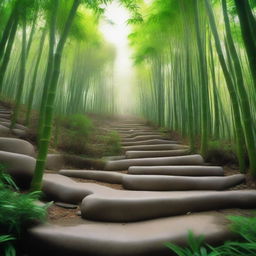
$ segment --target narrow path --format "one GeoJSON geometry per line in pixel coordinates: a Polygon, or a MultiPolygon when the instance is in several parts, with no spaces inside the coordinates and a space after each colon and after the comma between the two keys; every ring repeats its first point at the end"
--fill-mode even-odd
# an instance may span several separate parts
{"type": "MultiPolygon", "coordinates": [[[[224,176],[223,168],[219,166],[208,166],[200,155],[190,155],[188,146],[180,144],[180,143],[136,120],[115,122],[105,129],[119,131],[122,141],[124,156],[111,157],[106,163],[104,170],[61,170],[57,173],[44,174],[43,192],[52,200],[80,205],[82,220],[78,223],[65,226],[48,224],[37,226],[29,230],[28,241],[31,255],[57,255],[130,256],[171,255],[170,251],[162,244],[167,241],[182,244],[186,244],[188,230],[192,230],[196,234],[203,234],[209,243],[221,242],[231,237],[225,217],[226,212],[230,214],[242,214],[249,213],[247,209],[254,208],[256,200],[256,191],[250,190],[238,190],[232,191],[228,189],[244,182],[245,176],[240,174],[228,176],[224,176]],[[92,180],[108,183],[121,185],[123,190],[108,187],[90,182],[76,182],[73,178],[92,180]]],[[[10,165],[8,170],[12,175],[25,183],[31,179],[35,162],[33,147],[28,142],[16,139],[0,138],[0,161],[10,165]],[[14,139],[16,143],[13,147],[14,139]]]]}

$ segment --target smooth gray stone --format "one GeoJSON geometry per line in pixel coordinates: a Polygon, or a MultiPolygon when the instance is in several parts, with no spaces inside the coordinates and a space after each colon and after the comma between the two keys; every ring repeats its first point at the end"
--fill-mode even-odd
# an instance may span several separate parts
{"type": "Polygon", "coordinates": [[[191,152],[187,149],[183,149],[179,150],[170,150],[152,151],[126,151],[126,158],[138,158],[155,157],[160,157],[177,156],[187,155],[191,152]]]}
{"type": "Polygon", "coordinates": [[[245,176],[241,174],[236,174],[238,175],[234,175],[222,177],[214,177],[216,176],[208,177],[192,177],[180,176],[146,175],[127,175],[123,176],[122,184],[125,189],[133,190],[154,191],[174,191],[197,190],[224,190],[232,187],[242,183],[245,181],[245,176]]]}
{"type": "Polygon", "coordinates": [[[122,156],[111,156],[103,157],[103,160],[111,161],[112,160],[119,160],[124,159],[127,157],[124,155],[120,155],[122,156]]]}
{"type": "Polygon", "coordinates": [[[254,208],[256,200],[256,190],[242,190],[240,191],[200,191],[178,192],[151,192],[136,191],[130,194],[125,191],[121,191],[117,194],[94,194],[84,198],[81,205],[81,210],[83,218],[98,221],[123,222],[131,222],[163,217],[179,215],[194,212],[198,212],[211,210],[237,208],[254,208]]]}
{"type": "Polygon", "coordinates": [[[2,118],[0,118],[0,121],[3,122],[10,122],[10,119],[2,118]]]}
{"type": "Polygon", "coordinates": [[[0,118],[3,118],[10,119],[11,115],[11,114],[0,113],[0,118]]]}
{"type": "Polygon", "coordinates": [[[46,169],[53,170],[59,170],[63,168],[65,163],[64,156],[61,154],[49,154],[47,155],[46,164],[46,169]]]}
{"type": "Polygon", "coordinates": [[[129,136],[132,138],[137,136],[148,135],[160,135],[164,136],[165,134],[155,131],[146,131],[148,130],[144,131],[134,132],[129,136]]]}
{"type": "Polygon", "coordinates": [[[14,128],[16,129],[12,129],[12,132],[17,136],[20,138],[26,138],[28,135],[27,131],[23,130],[24,129],[20,129],[14,128]]]}
{"type": "Polygon", "coordinates": [[[0,114],[12,114],[13,112],[9,110],[0,110],[0,114]]]}
{"type": "Polygon", "coordinates": [[[32,176],[34,172],[36,161],[33,157],[22,154],[13,153],[4,151],[0,151],[0,163],[4,165],[6,167],[6,171],[14,178],[16,182],[19,186],[26,187],[30,184],[32,176]]]}
{"type": "Polygon", "coordinates": [[[130,142],[141,141],[155,139],[164,139],[164,136],[162,135],[139,135],[141,136],[137,136],[132,138],[127,139],[123,139],[123,142],[130,142]]]}
{"type": "Polygon", "coordinates": [[[5,126],[4,126],[0,124],[0,137],[3,136],[10,135],[10,129],[5,126]]]}
{"type": "Polygon", "coordinates": [[[96,193],[106,193],[110,190],[113,191],[109,188],[97,184],[89,183],[82,183],[76,182],[69,178],[62,175],[56,174],[45,174],[43,177],[43,185],[42,190],[47,198],[51,200],[74,204],[80,203],[83,199],[85,197],[91,194],[96,193]]]}
{"type": "Polygon", "coordinates": [[[154,145],[143,145],[127,146],[121,147],[126,151],[138,151],[145,150],[143,151],[154,150],[170,150],[183,149],[188,148],[188,146],[177,144],[158,144],[154,145]]]}
{"type": "Polygon", "coordinates": [[[125,138],[123,139],[128,138],[133,138],[137,136],[144,135],[164,135],[161,133],[156,132],[153,130],[130,130],[130,132],[121,131],[121,133],[119,130],[120,137],[125,138]]]}
{"type": "Polygon", "coordinates": [[[203,160],[202,156],[198,155],[190,155],[188,156],[165,157],[147,158],[128,159],[112,161],[108,161],[105,165],[105,170],[111,171],[126,170],[131,166],[148,166],[169,165],[199,165],[203,164],[204,160],[203,160]]]}
{"type": "Polygon", "coordinates": [[[19,139],[13,138],[4,137],[0,137],[0,150],[2,151],[6,151],[15,153],[28,155],[31,156],[35,156],[35,152],[34,147],[32,144],[27,141],[19,139]]]}
{"type": "Polygon", "coordinates": [[[59,172],[60,174],[65,176],[72,177],[88,179],[90,179],[105,182],[113,184],[122,184],[122,179],[124,174],[120,173],[111,172],[101,171],[95,170],[97,171],[91,170],[60,170],[59,172]]]}
{"type": "Polygon", "coordinates": [[[177,144],[177,141],[173,141],[162,139],[151,139],[149,140],[137,141],[123,142],[122,140],[122,145],[125,146],[129,146],[144,145],[148,145],[165,144],[177,144]]]}
{"type": "Polygon", "coordinates": [[[216,166],[131,166],[133,167],[129,167],[128,172],[129,174],[144,175],[148,175],[146,174],[153,175],[167,175],[188,176],[224,176],[224,171],[222,167],[216,166]]]}
{"type": "MultiPolygon", "coordinates": [[[[26,131],[28,131],[28,128],[24,126],[19,124],[15,124],[15,126],[13,126],[17,129],[20,129],[26,131]]],[[[9,121],[1,121],[0,124],[6,126],[8,128],[10,128],[11,122],[9,121]]]]}
{"type": "Polygon", "coordinates": [[[219,244],[226,240],[231,239],[233,235],[227,225],[225,219],[225,215],[217,212],[207,212],[181,216],[164,218],[125,224],[121,223],[85,222],[87,223],[74,226],[40,225],[29,229],[29,238],[27,242],[31,255],[43,256],[47,255],[76,256],[166,256],[170,256],[172,252],[163,244],[168,241],[177,244],[183,247],[187,245],[187,240],[188,230],[190,230],[196,235],[203,235],[207,244],[219,244]]]}

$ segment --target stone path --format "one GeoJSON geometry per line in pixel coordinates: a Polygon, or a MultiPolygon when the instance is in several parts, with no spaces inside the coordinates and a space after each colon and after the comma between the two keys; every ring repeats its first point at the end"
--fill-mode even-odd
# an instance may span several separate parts
{"type": "MultiPolygon", "coordinates": [[[[205,236],[207,242],[214,243],[229,239],[232,235],[228,229],[225,217],[225,209],[229,209],[229,214],[238,212],[232,208],[248,209],[253,208],[256,202],[256,191],[251,190],[231,191],[230,188],[245,181],[244,175],[239,175],[224,176],[223,168],[219,166],[208,166],[200,155],[190,155],[188,146],[182,144],[136,120],[128,120],[110,124],[106,129],[119,131],[122,141],[124,156],[109,157],[103,170],[61,170],[57,173],[45,174],[43,182],[43,191],[49,199],[66,203],[79,204],[83,221],[77,225],[63,226],[46,224],[37,226],[29,230],[27,241],[30,249],[30,255],[69,255],[116,256],[160,256],[171,255],[170,251],[163,245],[166,241],[174,242],[182,245],[186,244],[188,230],[192,230],[197,235],[201,234],[205,236]],[[113,184],[122,184],[124,191],[93,183],[73,181],[72,177],[100,181],[113,184]]],[[[11,111],[1,108],[0,113],[0,124],[0,133],[5,137],[0,137],[0,162],[6,164],[11,175],[23,186],[27,186],[31,179],[35,165],[35,152],[33,147],[29,142],[15,138],[6,138],[7,131],[2,127],[8,128],[11,111]]],[[[50,155],[47,167],[54,169],[62,165],[62,155],[50,155]]],[[[23,135],[27,132],[26,128],[17,124],[17,129],[22,130],[23,135]]]]}

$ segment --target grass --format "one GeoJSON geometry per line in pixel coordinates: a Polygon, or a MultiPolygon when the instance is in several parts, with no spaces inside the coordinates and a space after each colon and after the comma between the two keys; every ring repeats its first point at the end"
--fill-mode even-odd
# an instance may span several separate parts
{"type": "Polygon", "coordinates": [[[91,134],[92,134],[94,127],[90,118],[89,118],[85,115],[75,114],[77,115],[72,115],[62,119],[60,122],[60,128],[58,129],[60,133],[58,143],[58,147],[66,152],[80,155],[85,153],[87,149],[88,139],[91,134]]]}
{"type": "Polygon", "coordinates": [[[195,236],[190,230],[188,236],[188,247],[185,248],[171,243],[164,243],[168,248],[178,256],[256,256],[256,217],[230,216],[228,218],[231,222],[231,230],[238,236],[237,240],[231,241],[226,241],[223,245],[215,247],[206,244],[203,236],[195,236]]]}
{"type": "Polygon", "coordinates": [[[40,195],[39,193],[35,193],[23,194],[17,192],[17,187],[12,179],[5,171],[5,167],[2,165],[0,165],[0,231],[0,255],[7,256],[12,256],[16,255],[15,241],[19,239],[24,230],[37,221],[44,221],[46,218],[46,208],[49,206],[47,205],[43,207],[36,204],[35,203],[38,199],[40,195]]]}

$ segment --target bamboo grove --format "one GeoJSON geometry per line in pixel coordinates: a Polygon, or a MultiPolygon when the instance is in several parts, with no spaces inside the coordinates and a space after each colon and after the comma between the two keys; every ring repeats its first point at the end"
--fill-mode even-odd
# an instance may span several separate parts
{"type": "MultiPolygon", "coordinates": [[[[102,113],[111,113],[115,110],[114,89],[112,84],[113,62],[115,55],[115,48],[104,40],[99,28],[101,18],[107,3],[112,1],[102,0],[95,1],[77,0],[0,0],[0,91],[1,99],[13,101],[15,105],[10,128],[14,128],[22,105],[26,106],[26,125],[30,124],[32,109],[39,111],[38,132],[38,156],[34,175],[31,186],[31,190],[40,190],[52,129],[52,124],[55,116],[90,111],[102,113]]],[[[120,0],[120,4],[131,11],[131,23],[140,18],[135,4],[128,0],[120,0]]]]}
{"type": "Polygon", "coordinates": [[[254,9],[256,5],[256,0],[178,0],[155,0],[149,4],[144,3],[141,8],[144,21],[133,26],[133,32],[129,35],[130,43],[134,50],[134,60],[137,67],[137,112],[161,126],[169,127],[173,130],[180,132],[189,139],[191,151],[195,151],[198,144],[202,155],[206,155],[210,141],[224,141],[235,145],[241,172],[246,172],[245,156],[248,155],[251,174],[256,175],[256,139],[255,134],[256,108],[256,85],[255,80],[256,66],[256,23],[254,9]]]}

